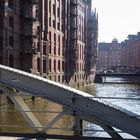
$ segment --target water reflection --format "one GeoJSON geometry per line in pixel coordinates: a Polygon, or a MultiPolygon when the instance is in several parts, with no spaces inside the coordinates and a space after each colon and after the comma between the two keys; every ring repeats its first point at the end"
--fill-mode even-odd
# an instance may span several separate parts
{"type": "MultiPolygon", "coordinates": [[[[114,104],[130,111],[136,113],[139,117],[140,113],[140,84],[124,84],[120,83],[122,84],[94,84],[93,87],[87,87],[86,86],[85,91],[91,91],[90,93],[95,95],[96,98],[100,97],[100,100],[102,100],[109,103],[114,104]]],[[[91,129],[92,127],[95,131],[85,131],[84,135],[97,136],[101,137],[99,136],[109,137],[109,135],[107,133],[103,132],[96,132],[97,129],[98,130],[102,131],[102,128],[93,124],[91,124],[86,122],[85,121],[84,126],[87,129],[91,129]]],[[[125,138],[135,138],[131,136],[129,136],[131,135],[121,133],[121,135],[125,138]]],[[[116,78],[118,79],[114,79],[115,81],[119,82],[120,78],[116,78]]],[[[107,79],[111,81],[113,80],[111,79],[107,79]]]]}
{"type": "Polygon", "coordinates": [[[140,85],[130,84],[95,84],[95,92],[97,97],[112,97],[112,99],[110,98],[106,98],[101,100],[104,100],[111,103],[116,105],[133,112],[139,114],[140,114],[140,85]]]}

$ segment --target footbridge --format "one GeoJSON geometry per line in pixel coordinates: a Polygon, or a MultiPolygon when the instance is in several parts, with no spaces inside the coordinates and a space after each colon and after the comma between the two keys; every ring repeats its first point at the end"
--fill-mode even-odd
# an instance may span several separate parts
{"type": "Polygon", "coordinates": [[[123,83],[124,85],[124,83],[128,84],[129,82],[129,84],[140,83],[140,67],[135,66],[131,65],[129,66],[115,66],[109,67],[100,71],[97,72],[95,78],[94,82],[97,83],[116,83],[114,82],[109,82],[106,80],[108,76],[109,77],[113,77],[115,78],[120,77],[125,79],[125,81],[121,82],[121,81],[118,83],[123,83]]]}
{"type": "Polygon", "coordinates": [[[111,74],[109,73],[118,74],[139,74],[140,72],[140,67],[135,66],[131,65],[126,66],[128,65],[121,65],[119,66],[115,66],[107,67],[107,68],[100,71],[99,73],[102,74],[111,74]]]}
{"type": "Polygon", "coordinates": [[[0,81],[1,85],[0,86],[10,98],[16,106],[21,112],[23,116],[24,116],[28,123],[33,129],[35,133],[38,136],[42,134],[46,136],[48,128],[49,128],[54,125],[55,122],[61,118],[64,114],[65,113],[61,113],[56,116],[47,126],[42,126],[38,120],[36,118],[33,113],[29,111],[29,109],[20,97],[17,92],[17,90],[28,92],[29,95],[34,96],[40,96],[44,95],[43,98],[48,99],[51,101],[61,104],[65,109],[65,111],[71,115],[74,115],[76,119],[76,126],[77,130],[81,130],[80,124],[81,120],[83,120],[96,124],[100,126],[114,139],[122,139],[122,137],[119,133],[115,132],[115,131],[114,127],[124,132],[132,135],[136,137],[136,138],[140,138],[140,119],[138,115],[114,105],[101,101],[93,96],[81,91],[72,88],[62,84],[54,82],[50,80],[41,77],[12,68],[6,66],[0,65],[0,81]]]}

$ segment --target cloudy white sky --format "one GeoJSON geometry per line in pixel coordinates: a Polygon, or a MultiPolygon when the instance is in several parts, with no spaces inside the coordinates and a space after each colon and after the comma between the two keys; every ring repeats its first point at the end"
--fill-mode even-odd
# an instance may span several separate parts
{"type": "Polygon", "coordinates": [[[113,38],[117,38],[119,42],[124,40],[126,39],[128,34],[135,34],[140,31],[140,0],[92,0],[93,6],[95,9],[95,6],[99,15],[99,42],[111,42],[113,38]]]}

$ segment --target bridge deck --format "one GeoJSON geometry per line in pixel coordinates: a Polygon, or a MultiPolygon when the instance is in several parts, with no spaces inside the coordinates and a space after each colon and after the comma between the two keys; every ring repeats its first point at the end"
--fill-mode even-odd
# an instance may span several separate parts
{"type": "Polygon", "coordinates": [[[0,83],[29,93],[31,95],[36,96],[40,96],[44,95],[44,99],[45,98],[60,104],[66,107],[77,114],[78,114],[81,119],[84,120],[94,123],[105,124],[110,126],[115,127],[138,138],[140,138],[140,118],[135,114],[119,107],[94,99],[93,96],[88,94],[59,83],[54,82],[50,80],[44,78],[28,73],[15,69],[0,65],[0,83]]]}
{"type": "Polygon", "coordinates": [[[140,73],[97,73],[96,75],[102,76],[106,76],[117,77],[133,77],[140,76],[140,73]]]}

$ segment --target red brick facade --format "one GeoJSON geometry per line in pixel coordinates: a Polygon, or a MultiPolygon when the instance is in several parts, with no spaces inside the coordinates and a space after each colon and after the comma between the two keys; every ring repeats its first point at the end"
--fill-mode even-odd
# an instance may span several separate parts
{"type": "Polygon", "coordinates": [[[99,48],[98,51],[98,56],[97,69],[98,71],[103,70],[109,67],[114,66],[120,66],[121,64],[121,48],[120,43],[117,43],[119,42],[115,39],[110,43],[99,43],[98,48],[99,48]]]}
{"type": "Polygon", "coordinates": [[[140,67],[140,33],[137,33],[137,35],[128,35],[128,39],[123,42],[122,43],[121,55],[122,57],[121,62],[122,60],[122,65],[129,65],[133,66],[140,67]]]}
{"type": "Polygon", "coordinates": [[[140,33],[137,33],[137,35],[128,35],[128,39],[120,43],[114,41],[111,43],[99,43],[98,57],[97,68],[98,71],[101,70],[105,69],[112,66],[131,66],[140,67],[140,33]]]}
{"type": "Polygon", "coordinates": [[[89,82],[91,76],[91,82],[95,71],[95,64],[97,51],[98,25],[98,18],[96,12],[92,12],[91,7],[91,0],[3,0],[0,4],[0,58],[0,63],[4,65],[10,66],[16,68],[39,75],[46,78],[63,83],[67,83],[71,85],[75,83],[89,82]]]}

